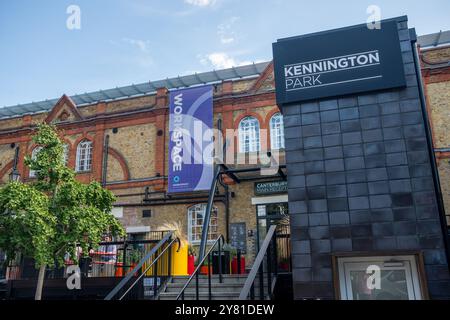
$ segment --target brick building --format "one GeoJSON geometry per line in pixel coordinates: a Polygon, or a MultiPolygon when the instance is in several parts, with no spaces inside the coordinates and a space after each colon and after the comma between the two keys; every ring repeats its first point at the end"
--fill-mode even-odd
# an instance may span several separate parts
{"type": "Polygon", "coordinates": [[[422,37],[421,50],[421,54],[422,72],[425,89],[427,104],[427,108],[430,120],[434,147],[438,167],[443,198],[446,209],[447,219],[447,223],[450,224],[449,213],[450,215],[450,167],[449,163],[450,155],[449,119],[450,105],[450,47],[448,43],[450,35],[449,31],[422,37]],[[443,41],[444,45],[435,45],[443,41]]]}
{"type": "MultiPolygon", "coordinates": [[[[281,116],[275,103],[272,67],[271,63],[260,63],[255,65],[144,84],[70,97],[63,95],[60,99],[4,108],[0,110],[0,182],[6,183],[13,168],[15,149],[20,148],[17,169],[23,181],[32,181],[34,174],[24,164],[24,157],[39,149],[30,141],[37,124],[44,122],[56,124],[67,147],[67,165],[75,170],[80,181],[100,181],[118,197],[114,211],[129,233],[138,237],[151,230],[156,230],[166,223],[178,223],[189,238],[191,243],[199,243],[202,210],[208,196],[208,192],[167,196],[168,128],[169,124],[168,101],[168,90],[159,86],[171,88],[182,83],[200,84],[205,77],[214,77],[214,122],[221,118],[223,130],[234,128],[245,122],[252,130],[268,128],[272,124],[278,135],[276,148],[281,150],[283,141],[283,131],[279,124],[281,116]],[[114,94],[119,97],[115,99],[106,98],[114,94]]],[[[255,253],[256,225],[256,208],[252,203],[265,203],[271,199],[255,199],[253,181],[229,186],[230,202],[227,211],[223,193],[216,197],[214,215],[211,224],[211,238],[227,234],[226,223],[245,223],[246,237],[246,251],[250,261],[255,253]]],[[[287,204],[287,194],[274,197],[287,204]]],[[[257,151],[250,148],[250,153],[257,151]]]]}
{"type": "MultiPolygon", "coordinates": [[[[168,90],[189,85],[199,85],[206,82],[214,84],[214,121],[222,119],[222,129],[239,129],[244,125],[252,130],[267,129],[268,136],[260,135],[255,143],[261,147],[240,148],[242,143],[237,142],[238,154],[246,153],[255,154],[259,149],[263,155],[268,149],[279,156],[280,164],[284,164],[284,135],[281,115],[275,101],[273,65],[270,62],[176,78],[78,95],[8,107],[0,108],[0,183],[7,183],[14,165],[15,151],[18,147],[17,169],[23,181],[33,181],[33,174],[24,164],[24,157],[38,150],[30,139],[37,125],[43,122],[56,124],[67,147],[67,165],[77,171],[77,179],[86,182],[94,180],[100,181],[117,196],[114,213],[124,225],[128,233],[138,237],[148,231],[160,228],[166,223],[178,222],[191,243],[198,245],[202,220],[201,214],[207,199],[207,193],[167,195],[168,130],[169,124],[168,101],[168,90]]],[[[253,261],[257,248],[258,236],[262,237],[266,223],[265,216],[287,213],[288,192],[268,191],[264,195],[255,191],[255,185],[259,180],[249,180],[238,184],[227,181],[229,194],[222,188],[216,198],[214,216],[211,222],[211,239],[220,234],[229,235],[229,225],[245,223],[245,246],[248,262],[253,261]]],[[[425,43],[421,52],[423,73],[434,140],[447,212],[450,212],[450,141],[448,125],[450,105],[450,46],[433,47],[428,41],[437,35],[430,35],[419,39],[425,43]]],[[[280,181],[277,176],[264,178],[261,182],[280,181]]],[[[253,167],[249,163],[243,167],[253,167]]]]}

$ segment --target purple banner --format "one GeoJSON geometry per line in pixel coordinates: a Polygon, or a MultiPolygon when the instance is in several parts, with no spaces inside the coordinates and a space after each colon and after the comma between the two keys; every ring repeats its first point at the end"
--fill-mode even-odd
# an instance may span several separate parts
{"type": "Polygon", "coordinates": [[[212,131],[213,125],[213,91],[212,86],[204,86],[200,87],[183,89],[170,92],[170,116],[169,127],[170,133],[169,150],[169,165],[168,188],[169,193],[198,191],[203,190],[209,190],[211,185],[213,174],[213,166],[212,151],[213,135],[212,131]]]}

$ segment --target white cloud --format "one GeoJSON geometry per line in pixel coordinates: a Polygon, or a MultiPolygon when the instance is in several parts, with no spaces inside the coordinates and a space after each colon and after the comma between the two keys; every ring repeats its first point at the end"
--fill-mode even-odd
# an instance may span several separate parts
{"type": "Polygon", "coordinates": [[[150,51],[150,41],[148,40],[144,40],[128,38],[123,38],[122,41],[138,48],[141,52],[145,53],[149,53],[150,51]]]}
{"type": "Polygon", "coordinates": [[[149,68],[153,66],[154,62],[151,53],[151,41],[147,40],[128,38],[123,38],[119,41],[111,40],[108,42],[119,49],[117,52],[122,54],[122,59],[123,63],[135,65],[144,68],[149,68]]]}
{"type": "Polygon", "coordinates": [[[211,54],[203,55],[199,55],[200,61],[201,64],[207,66],[211,66],[215,69],[224,69],[239,66],[251,64],[253,62],[247,61],[239,61],[225,53],[226,52],[216,52],[211,54]]]}
{"type": "Polygon", "coordinates": [[[216,2],[216,0],[184,0],[185,3],[196,6],[202,7],[211,6],[215,4],[216,2]]]}
{"type": "Polygon", "coordinates": [[[232,17],[225,22],[218,25],[218,28],[217,33],[219,37],[222,44],[229,44],[235,41],[236,39],[236,34],[233,28],[234,25],[239,18],[240,17],[232,17]]]}

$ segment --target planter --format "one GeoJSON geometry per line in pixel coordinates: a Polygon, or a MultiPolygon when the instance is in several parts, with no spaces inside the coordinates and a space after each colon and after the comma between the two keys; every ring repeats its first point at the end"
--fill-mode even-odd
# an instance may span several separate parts
{"type": "Polygon", "coordinates": [[[195,269],[195,263],[194,265],[195,260],[195,256],[191,255],[189,256],[188,257],[188,274],[191,275],[192,275],[195,269]]]}
{"type": "Polygon", "coordinates": [[[245,256],[241,256],[240,261],[240,270],[238,270],[238,260],[236,256],[234,256],[231,264],[232,272],[232,274],[244,274],[245,272],[245,256]]]}
{"type": "Polygon", "coordinates": [[[201,266],[200,269],[200,274],[204,275],[208,275],[209,273],[209,266],[205,265],[203,266],[201,266]]]}
{"type": "Polygon", "coordinates": [[[123,263],[118,263],[116,264],[115,277],[122,277],[124,275],[123,272],[123,263]]]}
{"type": "MultiPolygon", "coordinates": [[[[230,252],[228,251],[222,251],[221,254],[221,270],[222,274],[230,274],[230,252]]],[[[219,252],[217,251],[213,251],[212,258],[212,266],[213,274],[219,274],[219,252]]]]}

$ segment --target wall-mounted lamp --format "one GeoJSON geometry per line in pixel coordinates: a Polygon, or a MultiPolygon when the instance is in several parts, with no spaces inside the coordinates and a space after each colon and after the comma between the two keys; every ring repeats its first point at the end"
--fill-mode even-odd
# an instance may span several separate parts
{"type": "Polygon", "coordinates": [[[15,150],[15,154],[14,158],[13,169],[9,176],[9,180],[12,181],[20,181],[20,174],[17,168],[18,161],[19,155],[19,148],[18,146],[15,150]]]}

